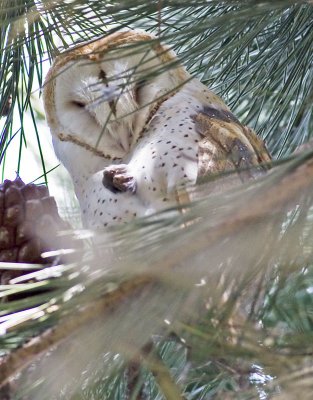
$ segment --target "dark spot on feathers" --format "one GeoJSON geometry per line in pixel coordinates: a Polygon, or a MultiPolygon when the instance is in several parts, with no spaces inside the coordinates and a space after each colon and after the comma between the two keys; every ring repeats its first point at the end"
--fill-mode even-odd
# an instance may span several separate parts
{"type": "Polygon", "coordinates": [[[240,124],[239,120],[230,112],[226,110],[218,110],[212,107],[206,106],[203,109],[202,113],[208,116],[208,117],[218,119],[225,122],[234,122],[238,124],[240,124]]]}

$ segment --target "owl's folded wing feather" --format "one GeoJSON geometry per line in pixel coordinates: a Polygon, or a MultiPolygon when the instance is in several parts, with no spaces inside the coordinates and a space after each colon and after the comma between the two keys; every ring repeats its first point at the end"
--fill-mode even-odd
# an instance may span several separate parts
{"type": "Polygon", "coordinates": [[[198,162],[198,180],[206,176],[233,170],[237,170],[239,176],[242,181],[256,177],[266,169],[268,168],[266,164],[270,162],[271,158],[266,148],[264,143],[249,127],[242,125],[232,113],[227,110],[216,109],[212,107],[206,106],[197,114],[193,116],[196,130],[203,138],[199,141],[198,162]]]}

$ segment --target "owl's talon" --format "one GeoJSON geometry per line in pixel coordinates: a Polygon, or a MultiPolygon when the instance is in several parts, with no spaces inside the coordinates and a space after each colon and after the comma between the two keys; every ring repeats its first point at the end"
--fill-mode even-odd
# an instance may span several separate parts
{"type": "Polygon", "coordinates": [[[121,192],[127,192],[136,193],[136,181],[134,177],[127,173],[127,167],[122,165],[118,165],[116,166],[112,166],[108,167],[104,170],[103,177],[103,185],[114,193],[121,192]]]}
{"type": "Polygon", "coordinates": [[[128,191],[132,193],[135,193],[136,191],[136,183],[135,179],[131,176],[127,174],[123,175],[122,174],[118,174],[113,177],[113,184],[116,189],[123,192],[128,191]]]}

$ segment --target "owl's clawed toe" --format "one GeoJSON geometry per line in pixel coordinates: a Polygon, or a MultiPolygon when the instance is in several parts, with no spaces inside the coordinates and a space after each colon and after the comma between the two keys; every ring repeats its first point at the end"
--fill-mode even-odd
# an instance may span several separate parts
{"type": "Polygon", "coordinates": [[[114,193],[121,192],[128,192],[135,193],[137,187],[135,178],[129,173],[126,165],[115,165],[105,168],[103,175],[103,185],[114,193]]]}
{"type": "Polygon", "coordinates": [[[115,188],[119,191],[125,192],[127,191],[133,193],[137,192],[136,191],[136,183],[135,179],[131,176],[127,174],[118,174],[114,176],[113,180],[113,184],[115,188]]]}

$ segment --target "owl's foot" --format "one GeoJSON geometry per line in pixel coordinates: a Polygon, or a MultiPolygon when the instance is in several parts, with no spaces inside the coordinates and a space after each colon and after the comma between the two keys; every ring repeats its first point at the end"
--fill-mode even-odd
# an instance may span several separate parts
{"type": "Polygon", "coordinates": [[[113,165],[108,167],[104,169],[103,178],[103,185],[114,193],[119,192],[127,192],[136,193],[136,180],[132,175],[128,173],[127,165],[121,164],[119,165],[113,165]]]}

